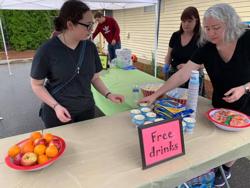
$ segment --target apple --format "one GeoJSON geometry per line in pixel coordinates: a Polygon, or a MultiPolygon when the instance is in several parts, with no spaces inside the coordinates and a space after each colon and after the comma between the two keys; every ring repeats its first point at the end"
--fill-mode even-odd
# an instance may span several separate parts
{"type": "Polygon", "coordinates": [[[61,142],[58,138],[54,138],[50,141],[49,146],[53,145],[57,147],[56,148],[58,149],[59,152],[61,148],[61,142]]]}
{"type": "Polygon", "coordinates": [[[20,165],[19,166],[21,165],[21,161],[22,157],[24,154],[22,153],[17,154],[13,159],[13,163],[16,165],[20,165]]]}
{"type": "Polygon", "coordinates": [[[36,163],[37,161],[37,155],[35,153],[31,152],[28,152],[24,154],[21,159],[21,165],[26,166],[30,166],[36,163]]]}
{"type": "Polygon", "coordinates": [[[47,142],[46,139],[42,138],[37,138],[36,140],[35,138],[34,145],[35,146],[39,145],[43,145],[47,146],[47,142]]]}

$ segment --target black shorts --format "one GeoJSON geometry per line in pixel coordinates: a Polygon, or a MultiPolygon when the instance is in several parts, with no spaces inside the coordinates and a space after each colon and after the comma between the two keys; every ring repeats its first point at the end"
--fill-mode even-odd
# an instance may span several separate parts
{"type": "Polygon", "coordinates": [[[39,115],[43,121],[46,128],[50,128],[54,127],[71,123],[73,123],[90,119],[93,119],[95,116],[95,107],[92,108],[87,110],[83,110],[82,112],[74,114],[70,114],[72,120],[68,122],[64,123],[60,121],[57,117],[55,112],[52,108],[45,104],[42,104],[39,114],[39,115]]]}

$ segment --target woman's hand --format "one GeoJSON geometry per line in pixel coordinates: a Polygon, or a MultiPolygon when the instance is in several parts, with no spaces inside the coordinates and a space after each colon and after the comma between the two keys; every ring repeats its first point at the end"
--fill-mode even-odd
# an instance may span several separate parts
{"type": "Polygon", "coordinates": [[[51,107],[55,112],[57,117],[61,122],[65,123],[70,121],[71,119],[71,117],[67,109],[62,106],[55,100],[44,86],[44,80],[38,80],[31,78],[31,83],[32,89],[37,96],[45,103],[51,107]]]}
{"type": "Polygon", "coordinates": [[[125,101],[125,97],[122,95],[114,94],[110,93],[112,94],[109,94],[107,98],[113,102],[116,103],[123,103],[125,101]]]}
{"type": "Polygon", "coordinates": [[[154,102],[157,98],[158,97],[155,97],[152,93],[152,95],[145,97],[140,100],[139,99],[139,103],[147,103],[149,105],[153,104],[154,102]]]}
{"type": "Polygon", "coordinates": [[[182,69],[185,65],[183,62],[181,65],[180,63],[177,67],[178,70],[182,69]]]}
{"type": "Polygon", "coordinates": [[[70,114],[67,109],[62,106],[59,104],[57,104],[54,108],[54,110],[58,119],[62,122],[65,123],[71,121],[71,118],[70,114]]]}
{"type": "Polygon", "coordinates": [[[233,88],[228,91],[224,94],[226,96],[222,98],[224,99],[222,100],[224,100],[229,103],[232,103],[238,100],[245,94],[245,90],[244,86],[239,86],[234,88],[233,88]]]}

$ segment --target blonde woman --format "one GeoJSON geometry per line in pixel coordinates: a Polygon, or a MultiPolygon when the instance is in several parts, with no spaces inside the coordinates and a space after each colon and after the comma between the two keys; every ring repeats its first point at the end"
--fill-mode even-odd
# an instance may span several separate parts
{"type": "MultiPolygon", "coordinates": [[[[250,116],[250,96],[249,92],[250,84],[250,52],[249,48],[250,40],[250,30],[247,31],[242,27],[240,18],[233,8],[227,4],[218,4],[211,7],[205,12],[203,20],[204,34],[204,45],[198,49],[185,66],[177,72],[157,91],[152,95],[144,98],[139,102],[147,102],[151,104],[160,96],[166,92],[177,87],[185,82],[189,79],[192,70],[198,70],[203,63],[214,88],[212,99],[212,105],[217,108],[227,108],[237,110],[250,116]]],[[[215,184],[217,187],[221,187],[226,183],[218,170],[216,176],[215,184]]],[[[227,178],[231,177],[230,167],[232,166],[234,162],[230,162],[223,165],[223,168],[227,178]]]]}

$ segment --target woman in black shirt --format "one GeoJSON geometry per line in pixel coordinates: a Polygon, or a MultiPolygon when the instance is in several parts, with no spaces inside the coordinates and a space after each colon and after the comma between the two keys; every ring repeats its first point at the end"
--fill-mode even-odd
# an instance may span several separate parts
{"type": "Polygon", "coordinates": [[[35,94],[44,102],[40,111],[40,115],[47,128],[61,125],[63,124],[76,122],[94,118],[95,104],[91,90],[91,84],[104,96],[113,102],[120,103],[124,101],[124,97],[121,95],[112,94],[103,83],[98,74],[102,69],[101,63],[95,46],[91,41],[87,40],[91,33],[93,26],[93,16],[88,6],[82,2],[77,0],[68,0],[63,5],[58,16],[55,20],[55,29],[61,33],[57,36],[53,37],[39,48],[32,62],[31,75],[31,85],[35,94]]]}
{"type": "MultiPolygon", "coordinates": [[[[250,116],[250,96],[249,92],[250,84],[250,50],[249,46],[250,42],[250,30],[246,31],[242,25],[240,18],[233,8],[227,4],[219,4],[211,7],[205,12],[203,20],[204,34],[204,45],[196,51],[196,52],[191,58],[186,65],[175,74],[158,90],[150,96],[144,98],[139,102],[144,102],[153,103],[159,96],[185,82],[189,79],[192,70],[196,70],[200,68],[201,64],[203,64],[209,76],[213,86],[213,92],[212,103],[215,108],[227,108],[236,110],[244,113],[250,116]]],[[[233,165],[234,161],[222,165],[227,179],[231,177],[230,168],[233,165]]],[[[216,174],[215,185],[218,187],[224,186],[225,182],[218,170],[216,174]]]]}
{"type": "MultiPolygon", "coordinates": [[[[180,29],[172,34],[172,35],[169,42],[169,46],[167,54],[165,58],[164,72],[166,73],[166,79],[168,78],[183,67],[188,61],[197,48],[198,48],[198,44],[200,36],[201,28],[200,19],[198,11],[195,7],[188,7],[182,12],[181,19],[180,29]]],[[[188,88],[188,82],[187,82],[180,87],[188,88]]]]}

